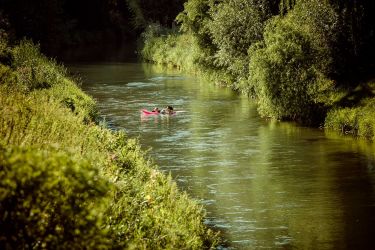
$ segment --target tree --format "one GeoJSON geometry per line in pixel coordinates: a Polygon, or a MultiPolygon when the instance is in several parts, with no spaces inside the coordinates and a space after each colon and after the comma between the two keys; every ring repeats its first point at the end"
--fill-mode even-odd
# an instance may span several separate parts
{"type": "Polygon", "coordinates": [[[253,46],[250,51],[250,88],[254,89],[259,101],[259,110],[261,115],[281,119],[299,120],[306,123],[310,123],[322,119],[325,106],[330,104],[329,93],[333,83],[328,76],[332,70],[332,56],[330,52],[330,43],[335,40],[335,32],[337,21],[337,15],[329,3],[318,0],[307,0],[296,4],[298,5],[284,17],[275,17],[265,28],[264,41],[253,46]]]}
{"type": "Polygon", "coordinates": [[[226,68],[232,74],[236,76],[245,77],[248,73],[248,56],[247,51],[252,44],[263,39],[264,24],[272,15],[271,7],[268,0],[226,0],[217,5],[213,6],[210,10],[210,16],[212,20],[206,24],[213,43],[218,49],[214,57],[217,66],[226,68]]]}

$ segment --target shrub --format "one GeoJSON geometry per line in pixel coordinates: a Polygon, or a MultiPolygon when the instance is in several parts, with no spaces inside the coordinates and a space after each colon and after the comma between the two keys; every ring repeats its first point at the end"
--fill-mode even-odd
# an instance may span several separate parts
{"type": "Polygon", "coordinates": [[[325,128],[338,131],[344,134],[350,134],[372,140],[375,140],[375,98],[371,98],[363,100],[357,107],[350,108],[346,107],[342,108],[338,107],[329,111],[325,120],[325,128]]]}
{"type": "Polygon", "coordinates": [[[0,84],[5,84],[12,85],[16,83],[16,76],[11,68],[2,64],[0,64],[0,84]]]}
{"type": "Polygon", "coordinates": [[[0,146],[0,212],[1,216],[0,225],[0,245],[2,249],[46,248],[44,249],[90,248],[109,247],[109,238],[102,226],[101,214],[106,203],[104,198],[108,188],[107,182],[97,175],[97,171],[84,161],[76,160],[67,154],[50,151],[42,151],[38,149],[24,149],[16,147],[8,147],[0,146]]]}
{"type": "Polygon", "coordinates": [[[325,127],[328,128],[341,131],[343,133],[350,133],[357,134],[358,128],[358,117],[356,113],[356,110],[352,108],[344,108],[342,109],[334,109],[328,112],[325,122],[325,127]]]}
{"type": "Polygon", "coordinates": [[[98,108],[97,110],[96,104],[93,98],[83,93],[81,89],[69,79],[64,79],[60,84],[56,84],[47,91],[42,91],[48,96],[61,103],[66,107],[74,114],[81,118],[84,123],[87,124],[91,122],[98,122],[99,117],[98,112],[98,108]]]}
{"type": "Polygon", "coordinates": [[[324,114],[324,107],[330,99],[330,93],[334,83],[327,76],[330,70],[329,40],[325,35],[327,30],[334,29],[336,15],[330,5],[316,0],[308,0],[297,4],[295,8],[284,18],[280,17],[274,18],[266,27],[264,35],[264,41],[253,46],[250,51],[250,85],[242,86],[250,91],[254,90],[259,101],[259,110],[261,115],[281,119],[287,119],[300,120],[306,123],[310,123],[317,120],[321,120],[324,114]]]}

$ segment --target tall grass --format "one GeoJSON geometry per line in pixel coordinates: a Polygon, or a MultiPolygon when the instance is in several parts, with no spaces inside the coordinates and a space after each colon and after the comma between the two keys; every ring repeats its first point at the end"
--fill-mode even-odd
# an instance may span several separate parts
{"type": "Polygon", "coordinates": [[[169,67],[173,67],[191,73],[196,74],[209,81],[221,86],[227,86],[232,88],[238,90],[238,84],[230,73],[216,67],[209,67],[206,65],[212,65],[212,61],[208,63],[207,60],[212,60],[203,56],[207,53],[202,50],[198,44],[197,38],[191,34],[187,33],[180,33],[175,30],[172,30],[164,28],[159,25],[149,25],[142,35],[142,41],[140,47],[140,54],[143,60],[169,67]]]}
{"type": "MultiPolygon", "coordinates": [[[[360,101],[359,104],[349,107],[337,107],[329,111],[326,117],[325,122],[325,128],[338,131],[343,134],[352,134],[353,136],[365,138],[370,140],[375,141],[375,97],[369,97],[360,101]]],[[[370,84],[368,85],[372,86],[372,95],[375,95],[375,83],[370,84]]]]}
{"type": "Polygon", "coordinates": [[[180,34],[174,30],[170,30],[162,27],[159,25],[153,24],[148,26],[144,33],[142,34],[143,46],[141,49],[141,55],[143,59],[155,63],[174,67],[181,69],[192,71],[196,68],[194,64],[198,58],[199,49],[193,36],[186,34],[180,34]]]}
{"type": "Polygon", "coordinates": [[[217,236],[203,225],[204,212],[201,206],[179,191],[171,177],[163,175],[151,162],[136,140],[127,138],[124,132],[115,132],[96,124],[97,114],[94,100],[82,92],[65,74],[65,69],[44,57],[34,45],[26,41],[11,49],[9,64],[0,64],[0,155],[0,249],[35,248],[97,248],[176,249],[196,249],[209,248],[217,243],[217,236]]]}

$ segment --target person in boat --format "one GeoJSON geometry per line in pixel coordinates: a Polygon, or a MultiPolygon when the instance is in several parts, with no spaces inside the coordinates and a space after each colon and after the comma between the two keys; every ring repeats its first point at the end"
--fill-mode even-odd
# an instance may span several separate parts
{"type": "Polygon", "coordinates": [[[173,114],[173,107],[171,106],[167,106],[167,107],[161,110],[160,113],[163,114],[173,114]]]}
{"type": "Polygon", "coordinates": [[[157,107],[155,107],[152,111],[152,112],[156,112],[160,113],[162,111],[157,107]]]}

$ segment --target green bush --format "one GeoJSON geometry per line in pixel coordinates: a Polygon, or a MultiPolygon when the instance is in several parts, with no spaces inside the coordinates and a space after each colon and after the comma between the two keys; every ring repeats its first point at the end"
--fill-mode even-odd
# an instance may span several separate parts
{"type": "Polygon", "coordinates": [[[358,130],[358,115],[355,109],[351,108],[344,108],[340,109],[334,109],[328,112],[325,122],[325,127],[327,128],[341,131],[343,133],[350,133],[357,134],[358,130]]]}
{"type": "Polygon", "coordinates": [[[375,140],[375,98],[362,100],[360,104],[355,107],[350,108],[346,107],[342,108],[338,107],[329,111],[325,120],[325,128],[338,131],[344,134],[352,134],[352,135],[372,140],[375,140]]]}
{"type": "Polygon", "coordinates": [[[1,64],[0,65],[0,84],[8,84],[12,85],[16,83],[16,76],[11,68],[5,65],[1,64]]]}
{"type": "Polygon", "coordinates": [[[101,214],[106,205],[105,195],[108,190],[108,184],[86,161],[76,160],[68,154],[51,151],[42,151],[36,148],[23,149],[16,147],[9,147],[0,146],[0,212],[1,216],[0,225],[0,245],[2,249],[9,249],[42,248],[46,249],[89,248],[101,248],[110,246],[109,236],[103,228],[101,214]]]}
{"type": "Polygon", "coordinates": [[[45,95],[49,96],[55,100],[61,103],[66,107],[73,113],[79,117],[81,117],[82,121],[86,124],[92,122],[98,122],[98,110],[95,102],[93,98],[83,93],[81,89],[69,79],[65,79],[60,84],[56,84],[51,87],[48,91],[44,90],[40,91],[45,93],[45,95]]]}
{"type": "Polygon", "coordinates": [[[296,5],[294,9],[285,17],[275,17],[265,28],[264,41],[253,46],[250,51],[250,77],[249,84],[241,87],[250,91],[254,90],[259,103],[260,115],[281,119],[287,119],[300,120],[306,123],[322,119],[325,108],[329,103],[333,82],[328,77],[331,58],[328,48],[329,42],[326,36],[327,30],[334,29],[336,16],[329,4],[314,0],[308,0],[296,5]],[[317,11],[311,12],[312,9],[317,11]]]}

